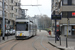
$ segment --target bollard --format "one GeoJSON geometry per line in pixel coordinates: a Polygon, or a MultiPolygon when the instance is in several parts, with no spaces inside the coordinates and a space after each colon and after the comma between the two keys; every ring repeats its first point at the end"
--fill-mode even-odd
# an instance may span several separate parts
{"type": "Polygon", "coordinates": [[[8,38],[8,34],[10,33],[7,33],[7,40],[8,38]]]}
{"type": "Polygon", "coordinates": [[[60,47],[61,45],[61,36],[60,38],[60,47]]]}
{"type": "Polygon", "coordinates": [[[66,49],[68,47],[67,36],[66,38],[66,49]]]}

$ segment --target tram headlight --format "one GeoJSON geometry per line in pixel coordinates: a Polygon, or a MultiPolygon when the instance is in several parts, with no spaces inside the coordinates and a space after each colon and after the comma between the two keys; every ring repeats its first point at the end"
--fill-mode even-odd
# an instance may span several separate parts
{"type": "Polygon", "coordinates": [[[25,34],[24,35],[25,37],[25,34]]]}
{"type": "Polygon", "coordinates": [[[17,36],[19,36],[18,33],[17,36]]]}

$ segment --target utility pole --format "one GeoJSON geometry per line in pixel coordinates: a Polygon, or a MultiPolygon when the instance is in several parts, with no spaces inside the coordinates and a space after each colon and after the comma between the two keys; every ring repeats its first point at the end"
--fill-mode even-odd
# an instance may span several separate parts
{"type": "MultiPolygon", "coordinates": [[[[57,40],[56,29],[56,24],[57,20],[55,18],[55,44],[57,40]]],[[[55,11],[54,14],[55,16],[55,11]]]]}
{"type": "Polygon", "coordinates": [[[4,0],[2,0],[2,10],[3,8],[2,12],[3,22],[3,32],[2,39],[5,40],[5,18],[4,7],[4,0]]]}

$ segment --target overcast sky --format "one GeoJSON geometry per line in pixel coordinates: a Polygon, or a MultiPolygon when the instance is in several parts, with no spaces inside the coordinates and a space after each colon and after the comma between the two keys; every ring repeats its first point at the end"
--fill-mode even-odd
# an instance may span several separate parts
{"type": "Polygon", "coordinates": [[[35,5],[40,4],[42,6],[22,6],[23,9],[28,9],[27,14],[28,15],[32,17],[35,15],[39,15],[43,14],[41,15],[45,14],[49,16],[50,18],[51,16],[51,0],[21,0],[21,4],[24,5],[35,5]]]}

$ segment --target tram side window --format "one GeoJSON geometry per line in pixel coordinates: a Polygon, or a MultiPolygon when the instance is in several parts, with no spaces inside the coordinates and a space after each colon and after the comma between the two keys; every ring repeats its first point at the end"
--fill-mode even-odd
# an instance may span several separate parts
{"type": "Polygon", "coordinates": [[[26,22],[25,27],[25,31],[28,31],[28,24],[26,22]]]}
{"type": "Polygon", "coordinates": [[[31,25],[29,23],[29,30],[31,30],[31,25]]]}

